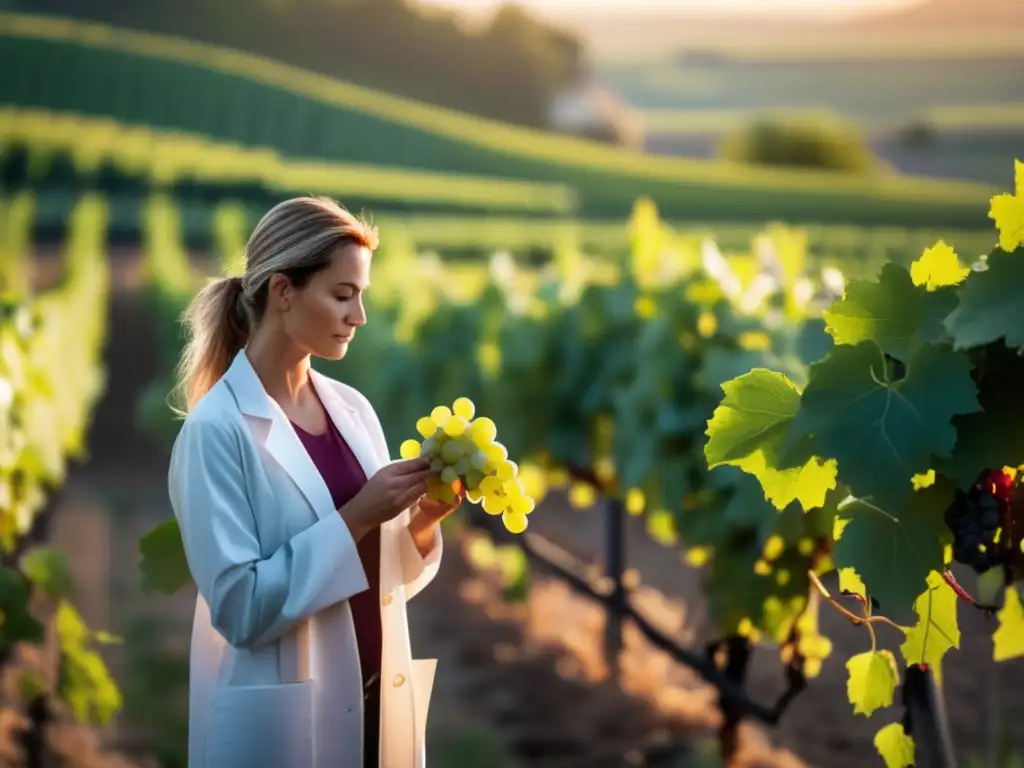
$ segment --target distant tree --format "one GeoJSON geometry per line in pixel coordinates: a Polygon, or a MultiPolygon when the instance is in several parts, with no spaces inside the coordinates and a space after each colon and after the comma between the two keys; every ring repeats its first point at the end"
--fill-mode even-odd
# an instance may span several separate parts
{"type": "Polygon", "coordinates": [[[580,79],[584,71],[582,42],[573,32],[546,25],[515,3],[502,4],[482,29],[470,30],[450,11],[414,7],[403,0],[147,0],[129,3],[122,0],[21,0],[21,10],[92,19],[140,30],[176,35],[257,53],[332,76],[448,107],[529,126],[543,126],[553,96],[580,79]]]}

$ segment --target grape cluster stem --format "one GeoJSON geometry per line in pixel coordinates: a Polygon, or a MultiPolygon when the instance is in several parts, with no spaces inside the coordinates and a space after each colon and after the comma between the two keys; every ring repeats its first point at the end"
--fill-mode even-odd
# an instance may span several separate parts
{"type": "Polygon", "coordinates": [[[905,634],[906,630],[887,617],[880,615],[871,615],[870,601],[858,595],[858,597],[864,608],[865,616],[858,616],[835,600],[821,582],[819,578],[813,571],[808,571],[810,581],[829,604],[856,626],[864,625],[867,629],[871,639],[871,645],[872,651],[876,650],[877,642],[873,624],[883,624],[891,627],[905,634]]]}

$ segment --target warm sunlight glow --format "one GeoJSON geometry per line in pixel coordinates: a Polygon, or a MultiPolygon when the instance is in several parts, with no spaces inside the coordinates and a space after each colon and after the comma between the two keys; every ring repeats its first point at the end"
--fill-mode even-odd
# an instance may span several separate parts
{"type": "MultiPolygon", "coordinates": [[[[712,12],[781,15],[824,15],[839,13],[886,10],[915,4],[921,0],[520,0],[521,4],[556,14],[563,10],[577,12],[587,10],[603,12],[625,10],[630,7],[634,10],[692,12],[712,12]]],[[[427,0],[427,2],[463,8],[469,10],[486,10],[500,4],[501,0],[427,0]]]]}

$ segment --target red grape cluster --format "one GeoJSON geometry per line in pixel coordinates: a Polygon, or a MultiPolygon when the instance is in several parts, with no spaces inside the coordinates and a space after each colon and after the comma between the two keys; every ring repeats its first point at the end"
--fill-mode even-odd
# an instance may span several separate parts
{"type": "Polygon", "coordinates": [[[954,535],[953,556],[956,561],[970,567],[979,574],[1006,563],[1011,544],[1013,519],[1013,500],[1015,485],[1013,477],[1002,470],[986,470],[979,474],[967,493],[957,488],[955,499],[945,511],[945,522],[954,535]]]}

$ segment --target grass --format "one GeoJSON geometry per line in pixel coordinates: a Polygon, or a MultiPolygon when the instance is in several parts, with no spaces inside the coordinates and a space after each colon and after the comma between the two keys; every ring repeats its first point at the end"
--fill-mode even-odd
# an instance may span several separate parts
{"type": "Polygon", "coordinates": [[[510,126],[370,90],[253,55],[179,39],[127,31],[96,24],[47,17],[0,13],[0,68],[10,71],[74,72],[74,77],[13,78],[0,83],[0,101],[117,118],[121,122],[162,125],[248,145],[270,147],[293,161],[302,157],[401,169],[501,177],[566,185],[576,191],[580,214],[587,218],[623,218],[639,195],[651,196],[670,218],[757,221],[780,218],[796,222],[840,222],[860,224],[986,226],[987,198],[996,191],[986,185],[893,175],[859,178],[811,171],[768,169],[716,161],[648,156],[569,137],[510,126]]]}
{"type": "Polygon", "coordinates": [[[0,149],[22,146],[35,153],[71,155],[80,170],[87,170],[106,160],[127,176],[145,178],[151,182],[168,183],[189,180],[218,184],[228,183],[260,185],[281,196],[312,193],[365,200],[385,200],[413,204],[454,205],[462,208],[567,214],[575,209],[574,191],[563,185],[409,169],[399,169],[353,163],[295,161],[283,158],[274,150],[247,148],[184,132],[122,124],[114,120],[36,110],[0,107],[0,149]]]}
{"type": "Polygon", "coordinates": [[[867,134],[887,133],[914,120],[920,121],[939,131],[974,131],[999,130],[1024,132],[1024,102],[973,106],[935,106],[908,113],[898,119],[889,117],[875,118],[840,115],[836,110],[825,110],[814,108],[802,108],[767,110],[736,108],[678,109],[650,109],[642,112],[643,121],[648,131],[683,136],[693,135],[718,136],[741,128],[765,114],[782,119],[790,118],[799,119],[820,118],[833,120],[841,117],[860,127],[867,134]]]}

